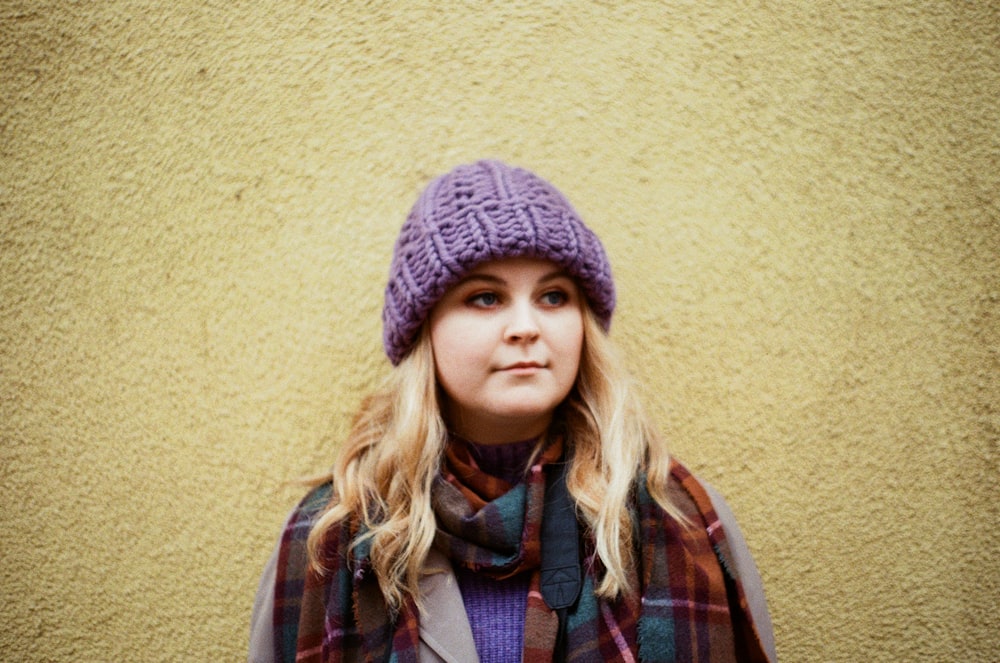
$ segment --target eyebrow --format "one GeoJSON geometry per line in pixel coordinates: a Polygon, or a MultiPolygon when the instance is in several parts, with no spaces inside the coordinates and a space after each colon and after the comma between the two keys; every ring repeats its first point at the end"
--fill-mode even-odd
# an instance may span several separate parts
{"type": "MultiPolygon", "coordinates": [[[[508,285],[505,280],[492,274],[474,273],[465,276],[455,283],[455,287],[460,286],[473,281],[483,281],[499,285],[508,285]]],[[[544,282],[562,278],[573,279],[564,270],[558,269],[550,272],[539,278],[538,282],[544,282]]]]}

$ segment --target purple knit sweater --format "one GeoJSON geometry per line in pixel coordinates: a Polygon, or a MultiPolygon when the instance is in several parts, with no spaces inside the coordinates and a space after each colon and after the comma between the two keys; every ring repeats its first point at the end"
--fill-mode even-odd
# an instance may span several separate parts
{"type": "MultiPolygon", "coordinates": [[[[521,661],[523,646],[523,635],[530,578],[531,573],[523,573],[505,580],[497,580],[469,570],[455,569],[457,578],[481,663],[517,663],[521,661]]],[[[527,462],[537,441],[533,440],[500,445],[482,445],[468,443],[473,455],[483,471],[517,485],[523,480],[527,462]]]]}

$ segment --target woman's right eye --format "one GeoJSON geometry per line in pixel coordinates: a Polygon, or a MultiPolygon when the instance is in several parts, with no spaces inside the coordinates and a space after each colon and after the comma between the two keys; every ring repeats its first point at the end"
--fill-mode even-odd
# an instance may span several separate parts
{"type": "Polygon", "coordinates": [[[495,306],[499,303],[499,298],[497,294],[492,292],[482,292],[471,296],[467,299],[467,303],[477,307],[488,308],[495,306]]]}

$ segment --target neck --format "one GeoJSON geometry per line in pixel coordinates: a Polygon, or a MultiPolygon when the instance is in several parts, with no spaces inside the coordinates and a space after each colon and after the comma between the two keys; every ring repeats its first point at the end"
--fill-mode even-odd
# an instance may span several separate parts
{"type": "Polygon", "coordinates": [[[528,418],[508,418],[496,419],[483,417],[465,418],[458,416],[448,416],[449,428],[453,433],[464,440],[473,441],[478,445],[500,445],[513,443],[531,439],[538,439],[550,428],[553,417],[551,412],[543,416],[528,418]]]}

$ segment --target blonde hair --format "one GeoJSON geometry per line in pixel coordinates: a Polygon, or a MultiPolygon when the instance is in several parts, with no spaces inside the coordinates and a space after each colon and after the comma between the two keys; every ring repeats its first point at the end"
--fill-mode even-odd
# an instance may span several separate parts
{"type": "MultiPolygon", "coordinates": [[[[399,608],[406,594],[418,599],[418,579],[435,537],[436,523],[431,503],[431,490],[447,441],[447,430],[441,414],[430,336],[425,325],[414,348],[392,372],[383,387],[365,401],[333,469],[334,501],[313,527],[308,540],[309,556],[316,569],[328,572],[321,554],[323,540],[329,528],[357,516],[370,542],[371,565],[388,605],[399,608]]],[[[594,314],[584,305],[584,346],[575,386],[560,408],[570,441],[567,486],[590,533],[605,571],[595,591],[607,599],[636,590],[627,579],[634,564],[635,534],[630,504],[637,475],[645,471],[651,496],[674,518],[680,515],[666,497],[670,458],[664,446],[657,439],[607,336],[594,314]]]]}

